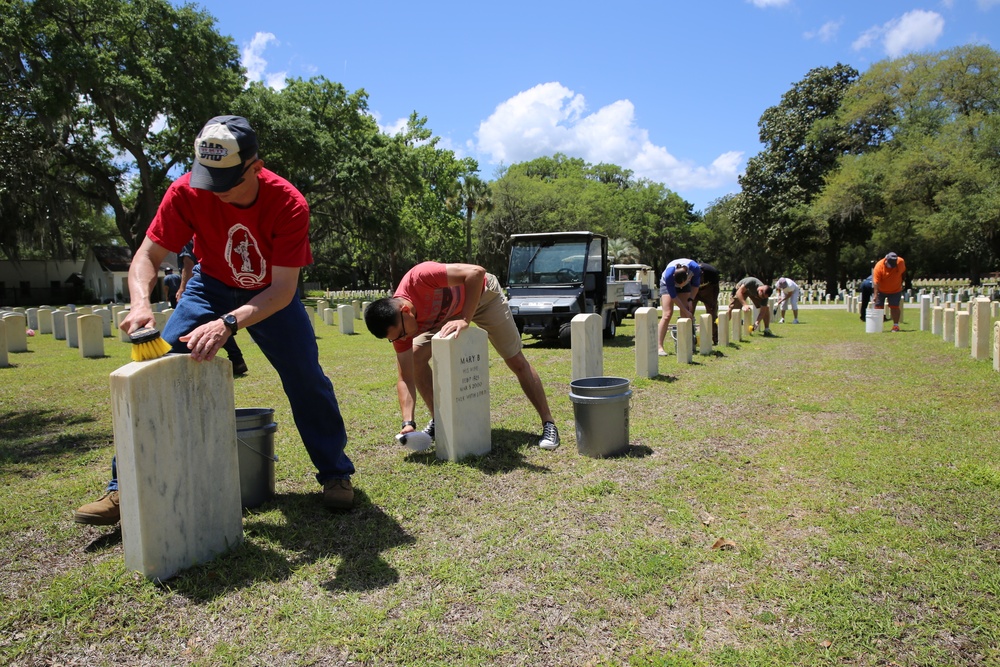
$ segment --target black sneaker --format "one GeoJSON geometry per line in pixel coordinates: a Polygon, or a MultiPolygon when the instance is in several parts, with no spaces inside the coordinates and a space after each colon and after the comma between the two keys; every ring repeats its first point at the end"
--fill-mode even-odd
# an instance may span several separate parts
{"type": "Polygon", "coordinates": [[[435,438],[435,428],[434,419],[432,418],[424,428],[423,431],[425,433],[430,437],[433,442],[435,438]]]}
{"type": "Polygon", "coordinates": [[[555,423],[551,422],[545,422],[543,425],[543,433],[537,445],[542,449],[553,450],[559,447],[560,441],[558,430],[555,423]]]}

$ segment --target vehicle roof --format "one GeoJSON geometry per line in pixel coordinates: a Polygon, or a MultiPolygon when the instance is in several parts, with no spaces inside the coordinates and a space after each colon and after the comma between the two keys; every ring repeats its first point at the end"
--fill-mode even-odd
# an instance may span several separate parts
{"type": "Polygon", "coordinates": [[[611,267],[613,269],[641,269],[650,270],[653,268],[649,265],[643,264],[612,264],[611,267]]]}
{"type": "Polygon", "coordinates": [[[513,234],[509,236],[511,240],[550,237],[582,237],[607,238],[606,235],[585,231],[570,231],[568,232],[556,232],[534,233],[513,234]]]}

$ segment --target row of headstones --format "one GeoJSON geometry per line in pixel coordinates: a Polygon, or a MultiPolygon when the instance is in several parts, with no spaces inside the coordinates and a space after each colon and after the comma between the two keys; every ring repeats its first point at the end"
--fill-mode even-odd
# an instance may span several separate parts
{"type": "Polygon", "coordinates": [[[315,306],[307,305],[305,307],[315,332],[316,324],[316,318],[320,317],[327,326],[337,326],[341,334],[348,335],[355,335],[355,320],[363,320],[363,314],[370,302],[358,300],[353,300],[351,304],[333,304],[325,299],[318,299],[315,306]]]}
{"type": "Polygon", "coordinates": [[[365,300],[369,301],[381,298],[388,295],[384,290],[325,290],[323,299],[331,302],[335,300],[339,301],[348,300],[365,300]]]}
{"type": "MultiPolygon", "coordinates": [[[[52,334],[55,340],[66,340],[69,348],[78,348],[82,358],[104,358],[104,338],[113,336],[111,323],[118,332],[119,340],[126,343],[131,342],[128,334],[117,328],[129,310],[123,306],[114,304],[111,308],[84,306],[76,307],[71,305],[65,308],[54,308],[46,306],[0,312],[0,366],[5,367],[9,365],[8,353],[28,352],[27,330],[40,334],[52,334]]],[[[172,311],[165,302],[154,304],[154,315],[157,330],[162,331],[172,311]]]]}
{"type": "MultiPolygon", "coordinates": [[[[991,300],[986,296],[979,296],[967,302],[948,300],[946,295],[921,294],[918,301],[916,296],[910,297],[908,303],[918,302],[920,310],[920,331],[929,331],[934,335],[941,336],[944,342],[953,344],[959,348],[970,348],[970,355],[976,360],[986,360],[992,356],[994,369],[1000,372],[1000,322],[992,323],[1000,317],[1000,302],[991,300]]],[[[855,294],[848,301],[848,311],[855,314],[860,314],[859,301],[855,294]]]]}
{"type": "Polygon", "coordinates": [[[994,370],[1000,371],[1000,322],[992,323],[1000,314],[1000,303],[983,296],[978,297],[964,306],[956,304],[933,304],[930,295],[924,295],[920,303],[920,331],[929,331],[932,335],[941,336],[944,342],[953,344],[958,348],[970,348],[970,355],[977,360],[988,360],[992,356],[994,370]]]}
{"type": "MultiPolygon", "coordinates": [[[[979,297],[986,297],[992,300],[997,290],[991,287],[979,286],[955,290],[951,288],[947,289],[931,287],[904,290],[903,297],[907,303],[919,303],[924,296],[931,296],[937,306],[943,303],[968,303],[979,297]]],[[[852,299],[858,300],[859,296],[860,285],[850,287],[847,303],[852,299]]]]}
{"type": "MultiPolygon", "coordinates": [[[[571,322],[571,380],[603,376],[603,328],[602,317],[597,314],[582,314],[574,317],[571,322]]],[[[658,308],[646,307],[635,310],[635,362],[636,376],[650,378],[659,376],[658,328],[661,312],[658,308]]],[[[676,325],[676,355],[678,363],[689,364],[693,361],[696,344],[698,354],[705,356],[711,355],[714,347],[712,335],[713,325],[711,313],[703,313],[698,316],[698,330],[702,334],[695,339],[694,320],[690,318],[680,318],[676,325]]],[[[749,335],[759,311],[755,308],[747,311],[722,309],[718,314],[719,348],[727,347],[732,343],[742,342],[744,334],[749,335]]]]}

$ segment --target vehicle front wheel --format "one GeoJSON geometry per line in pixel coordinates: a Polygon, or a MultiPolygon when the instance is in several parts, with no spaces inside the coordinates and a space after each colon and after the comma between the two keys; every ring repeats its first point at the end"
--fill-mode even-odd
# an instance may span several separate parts
{"type": "Polygon", "coordinates": [[[572,343],[571,323],[563,323],[559,329],[558,337],[560,344],[564,347],[571,347],[572,343]]]}
{"type": "Polygon", "coordinates": [[[609,340],[614,338],[616,334],[617,327],[616,316],[612,313],[608,318],[608,322],[603,332],[604,338],[605,340],[609,340]]]}

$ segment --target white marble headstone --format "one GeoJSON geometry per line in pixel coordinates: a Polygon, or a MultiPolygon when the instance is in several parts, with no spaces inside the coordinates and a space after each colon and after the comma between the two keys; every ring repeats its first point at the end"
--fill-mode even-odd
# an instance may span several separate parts
{"type": "Polygon", "coordinates": [[[100,316],[102,320],[102,337],[110,337],[112,334],[112,314],[110,309],[106,308],[95,308],[92,314],[100,316]]]}
{"type": "Polygon", "coordinates": [[[701,334],[699,338],[699,353],[702,355],[711,355],[713,345],[712,336],[712,318],[711,314],[705,313],[699,316],[700,320],[699,326],[701,334]]]}
{"type": "Polygon", "coordinates": [[[932,308],[931,327],[931,331],[932,335],[940,336],[943,334],[944,324],[944,307],[939,305],[932,308]]]}
{"type": "Polygon", "coordinates": [[[337,314],[339,325],[339,330],[342,335],[354,335],[354,308],[350,305],[338,305],[337,310],[337,314]]]}
{"type": "Polygon", "coordinates": [[[602,320],[601,315],[595,313],[575,315],[570,323],[571,333],[571,380],[603,376],[603,353],[602,320]]]}
{"type": "Polygon", "coordinates": [[[998,372],[1000,372],[1000,322],[996,322],[994,325],[993,342],[993,369],[998,372]]]}
{"type": "Polygon", "coordinates": [[[678,364],[691,364],[693,357],[693,320],[689,318],[678,318],[676,326],[676,353],[678,364]]]}
{"type": "Polygon", "coordinates": [[[52,312],[53,332],[53,336],[55,340],[66,340],[66,327],[65,318],[69,311],[58,309],[52,312]]]}
{"type": "Polygon", "coordinates": [[[944,317],[942,333],[942,338],[944,342],[954,342],[956,314],[955,308],[950,307],[946,307],[944,311],[944,317]]]}
{"type": "Polygon", "coordinates": [[[432,338],[432,356],[434,400],[435,446],[438,459],[457,461],[469,455],[487,454],[491,447],[489,384],[489,363],[488,336],[485,330],[470,326],[459,334],[443,338],[438,334],[432,338]]]}
{"type": "Polygon", "coordinates": [[[972,358],[979,360],[989,359],[991,337],[989,299],[985,297],[977,297],[975,310],[973,315],[970,351],[972,358]]]}
{"type": "Polygon", "coordinates": [[[640,307],[634,312],[635,324],[635,341],[636,375],[640,377],[653,378],[659,374],[658,366],[657,333],[658,320],[655,308],[647,307],[640,307]]]}
{"type": "Polygon", "coordinates": [[[930,295],[922,295],[920,302],[920,331],[930,331],[932,322],[931,316],[932,298],[930,295]]]}
{"type": "Polygon", "coordinates": [[[37,331],[39,327],[38,316],[39,308],[26,308],[25,313],[27,320],[27,327],[37,331]]]}
{"type": "Polygon", "coordinates": [[[100,358],[104,356],[103,324],[103,318],[96,314],[84,314],[77,318],[78,341],[81,358],[100,358]]]}
{"type": "Polygon", "coordinates": [[[80,315],[79,310],[69,313],[65,317],[65,335],[66,333],[67,346],[71,348],[79,348],[78,331],[76,322],[80,315]]]}
{"type": "Polygon", "coordinates": [[[970,329],[971,315],[966,311],[961,311],[956,314],[955,336],[954,340],[956,348],[964,348],[969,347],[970,337],[970,329]]]}
{"type": "Polygon", "coordinates": [[[362,306],[361,300],[357,299],[353,299],[351,303],[353,310],[353,317],[357,320],[361,320],[363,315],[362,306]]]}
{"type": "Polygon", "coordinates": [[[2,315],[3,322],[6,332],[6,343],[5,350],[10,353],[28,352],[26,329],[26,318],[24,314],[15,312],[2,315]]]}
{"type": "Polygon", "coordinates": [[[0,320],[0,369],[9,366],[7,345],[6,338],[6,327],[1,317],[0,320]]]}
{"type": "Polygon", "coordinates": [[[718,323],[719,345],[722,348],[728,347],[730,339],[730,328],[729,311],[726,309],[720,309],[718,315],[718,323]]]}
{"type": "Polygon", "coordinates": [[[335,317],[337,312],[336,309],[327,307],[322,310],[323,318],[326,325],[331,326],[335,326],[335,317]]]}
{"type": "Polygon", "coordinates": [[[51,334],[53,331],[53,326],[52,311],[48,309],[39,309],[38,314],[38,333],[43,334],[51,334]]]}
{"type": "Polygon", "coordinates": [[[219,356],[210,362],[196,362],[188,355],[169,354],[154,360],[128,363],[111,374],[111,396],[121,504],[122,528],[126,567],[154,580],[166,580],[181,570],[209,560],[242,542],[242,517],[233,384],[231,363],[219,356]]]}
{"type": "Polygon", "coordinates": [[[115,313],[115,327],[118,332],[119,341],[126,343],[132,343],[129,334],[124,330],[120,328],[121,322],[128,314],[129,310],[122,309],[115,313]]]}

